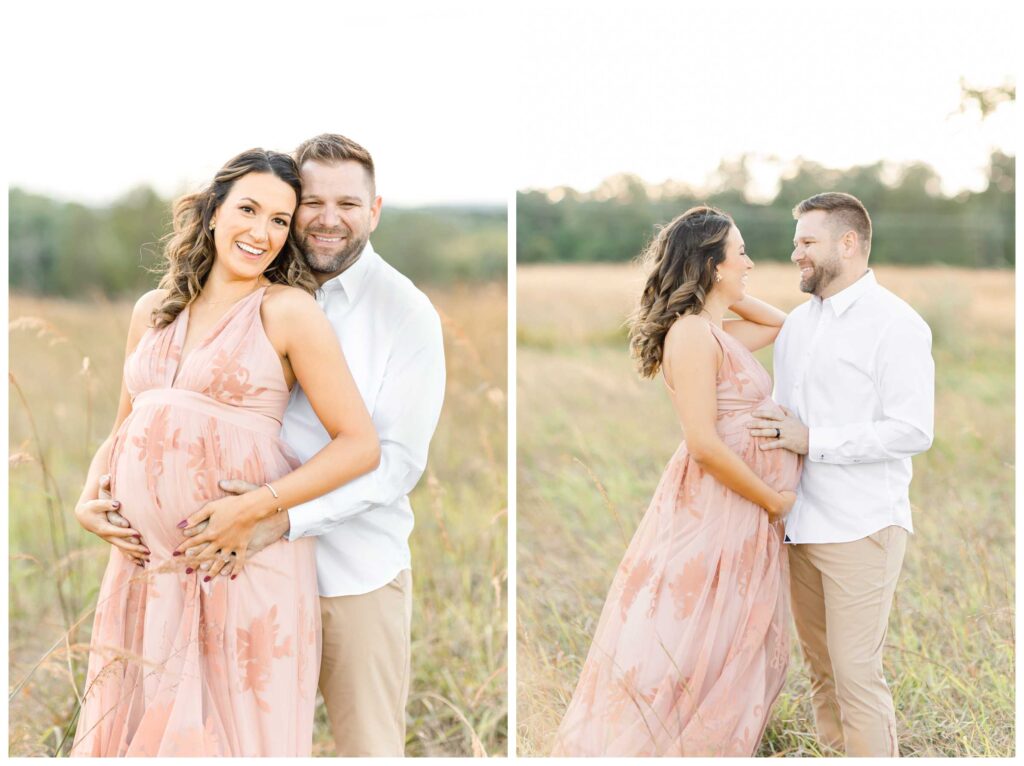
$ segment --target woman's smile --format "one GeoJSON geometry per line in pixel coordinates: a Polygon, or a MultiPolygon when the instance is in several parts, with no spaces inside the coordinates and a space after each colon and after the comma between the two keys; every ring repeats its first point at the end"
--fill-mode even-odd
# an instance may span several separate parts
{"type": "Polygon", "coordinates": [[[260,249],[242,242],[236,242],[237,247],[248,257],[254,259],[259,259],[266,253],[266,249],[260,249]]]}

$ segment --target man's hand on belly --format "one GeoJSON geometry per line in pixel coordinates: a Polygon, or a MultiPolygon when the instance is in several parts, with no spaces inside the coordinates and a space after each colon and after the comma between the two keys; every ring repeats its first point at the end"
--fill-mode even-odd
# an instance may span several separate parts
{"type": "Polygon", "coordinates": [[[806,455],[808,451],[809,430],[792,412],[782,407],[783,415],[771,411],[761,410],[752,413],[753,420],[748,422],[747,426],[752,436],[762,439],[758,445],[761,450],[785,449],[800,455],[806,455]]]}

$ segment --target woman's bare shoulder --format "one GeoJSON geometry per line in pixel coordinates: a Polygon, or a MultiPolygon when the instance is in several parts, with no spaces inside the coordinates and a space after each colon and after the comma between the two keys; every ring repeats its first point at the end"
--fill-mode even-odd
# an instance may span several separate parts
{"type": "Polygon", "coordinates": [[[262,303],[263,317],[272,321],[276,319],[294,319],[309,315],[313,312],[321,312],[319,307],[314,297],[303,289],[287,285],[273,284],[268,287],[262,303]]]}
{"type": "Polygon", "coordinates": [[[271,284],[267,288],[263,303],[264,306],[270,306],[279,307],[284,310],[298,308],[300,311],[303,306],[316,305],[316,300],[312,295],[301,288],[283,284],[271,284]]]}
{"type": "Polygon", "coordinates": [[[300,288],[273,283],[267,290],[262,302],[261,311],[263,322],[269,337],[280,350],[288,346],[290,338],[297,340],[303,332],[327,321],[325,316],[313,296],[300,288]]]}
{"type": "Polygon", "coordinates": [[[135,302],[134,312],[144,312],[148,315],[153,310],[159,307],[166,299],[170,291],[162,288],[156,288],[145,293],[135,302]]]}
{"type": "Polygon", "coordinates": [[[664,342],[663,364],[666,368],[666,376],[671,377],[673,362],[692,371],[695,367],[705,367],[717,374],[724,360],[724,351],[719,340],[714,334],[709,320],[691,313],[678,318],[669,329],[664,342]]]}
{"type": "Polygon", "coordinates": [[[695,314],[689,314],[677,318],[669,328],[665,340],[666,349],[695,344],[711,347],[716,344],[714,338],[709,321],[695,314]]]}
{"type": "Polygon", "coordinates": [[[130,321],[127,342],[129,349],[133,349],[147,330],[154,327],[153,316],[154,311],[160,307],[168,295],[169,290],[157,288],[149,291],[141,296],[134,304],[130,321]]]}
{"type": "Polygon", "coordinates": [[[162,288],[156,288],[145,293],[137,300],[133,308],[131,320],[132,330],[140,332],[153,325],[152,315],[166,300],[170,291],[162,288]]]}

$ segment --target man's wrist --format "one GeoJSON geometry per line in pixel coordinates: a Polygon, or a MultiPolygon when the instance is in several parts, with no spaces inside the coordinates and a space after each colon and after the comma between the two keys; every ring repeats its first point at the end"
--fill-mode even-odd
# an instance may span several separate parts
{"type": "Polygon", "coordinates": [[[261,521],[260,524],[275,536],[285,536],[290,530],[290,521],[288,515],[288,511],[286,510],[275,511],[261,521]]]}

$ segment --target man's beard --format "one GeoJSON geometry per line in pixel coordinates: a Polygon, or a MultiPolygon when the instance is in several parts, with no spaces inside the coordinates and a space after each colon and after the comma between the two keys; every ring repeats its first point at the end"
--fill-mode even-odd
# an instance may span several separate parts
{"type": "Polygon", "coordinates": [[[368,235],[361,238],[350,237],[347,245],[334,254],[318,254],[314,249],[310,240],[312,235],[307,233],[298,240],[299,248],[302,253],[303,257],[311,271],[318,274],[339,274],[355,262],[364,248],[368,240],[368,235]]]}
{"type": "Polygon", "coordinates": [[[839,256],[835,254],[828,260],[812,266],[812,272],[810,276],[801,279],[799,287],[802,292],[817,295],[826,289],[841,273],[841,268],[839,256]]]}

